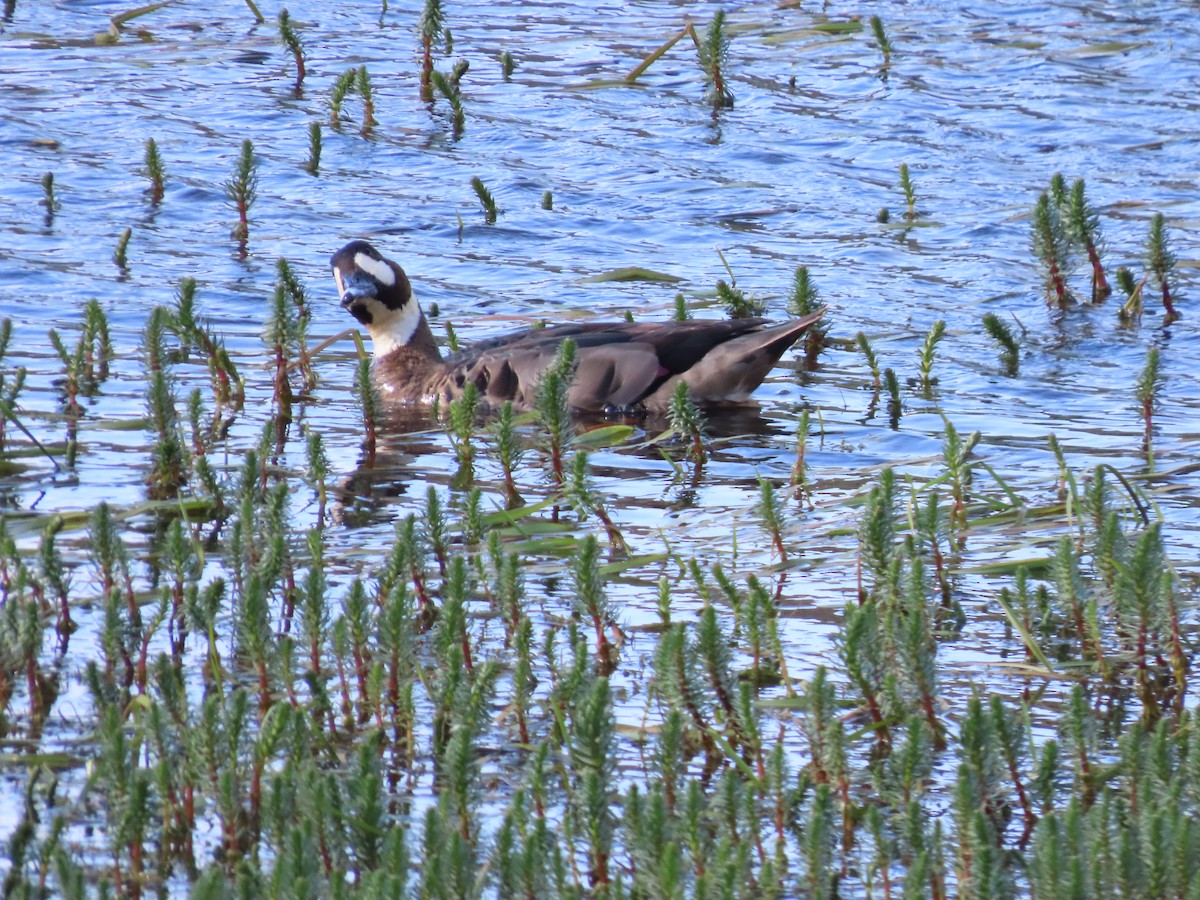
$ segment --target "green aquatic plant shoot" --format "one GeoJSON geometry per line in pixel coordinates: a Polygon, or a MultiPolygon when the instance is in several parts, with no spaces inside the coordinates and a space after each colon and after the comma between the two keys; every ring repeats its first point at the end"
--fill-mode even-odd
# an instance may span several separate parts
{"type": "Polygon", "coordinates": [[[458,80],[452,77],[448,77],[436,69],[431,75],[431,82],[436,91],[444,97],[450,105],[453,134],[456,140],[461,136],[465,121],[465,112],[458,80]]]}
{"type": "Polygon", "coordinates": [[[707,461],[707,451],[705,445],[705,431],[706,421],[702,412],[692,399],[686,383],[680,379],[676,384],[667,413],[671,431],[686,443],[686,457],[699,467],[707,461]]]}
{"type": "Polygon", "coordinates": [[[899,167],[899,173],[900,185],[905,196],[906,210],[904,218],[909,221],[914,221],[917,217],[917,213],[915,205],[915,189],[911,179],[909,168],[907,163],[901,163],[899,167]]]}
{"type": "Polygon", "coordinates": [[[433,101],[432,75],[434,71],[433,51],[444,45],[444,14],[442,9],[441,0],[425,0],[418,25],[422,56],[420,79],[420,99],[428,104],[433,101]]]}
{"type": "Polygon", "coordinates": [[[855,342],[866,361],[873,380],[874,391],[879,391],[882,386],[881,371],[876,354],[866,334],[861,331],[856,334],[855,342]]]}
{"type": "Polygon", "coordinates": [[[919,367],[919,379],[922,390],[928,394],[936,380],[932,375],[932,370],[937,346],[945,334],[946,325],[944,320],[936,320],[927,335],[920,352],[919,367]]]}
{"type": "Polygon", "coordinates": [[[548,189],[543,192],[540,205],[543,210],[553,210],[554,206],[553,192],[548,189]]]}
{"type": "Polygon", "coordinates": [[[878,47],[883,56],[885,67],[890,65],[891,51],[892,49],[890,41],[887,36],[881,18],[877,15],[872,15],[869,21],[872,32],[878,47]]]}
{"type": "Polygon", "coordinates": [[[364,136],[368,135],[373,127],[378,124],[374,114],[374,107],[373,92],[369,74],[366,66],[362,64],[357,70],[355,81],[357,91],[363,103],[363,117],[360,131],[364,136]]]}
{"type": "Polygon", "coordinates": [[[734,100],[732,93],[728,88],[726,75],[729,41],[724,29],[725,19],[725,10],[719,9],[715,14],[703,38],[697,45],[700,63],[708,84],[708,92],[706,98],[715,111],[733,106],[734,100]]]}
{"type": "Polygon", "coordinates": [[[286,48],[292,53],[296,68],[296,86],[299,87],[303,82],[306,76],[305,55],[300,39],[293,26],[289,13],[286,8],[281,8],[278,14],[278,23],[280,39],[286,48]]]}
{"type": "Polygon", "coordinates": [[[483,211],[486,224],[495,224],[499,213],[495,199],[480,177],[473,176],[470,183],[472,188],[480,202],[483,211]]]}
{"type": "Polygon", "coordinates": [[[52,172],[47,172],[42,176],[41,183],[43,194],[40,204],[46,209],[46,217],[47,221],[52,220],[55,212],[58,208],[58,203],[55,192],[54,175],[52,172]]]}
{"type": "Polygon", "coordinates": [[[1014,377],[1017,373],[1020,359],[1020,346],[1017,339],[1007,324],[994,313],[988,313],[983,316],[982,323],[986,332],[1000,347],[1000,360],[1007,374],[1014,377]]]}
{"type": "Polygon", "coordinates": [[[1047,298],[1052,305],[1063,308],[1073,302],[1074,297],[1067,284],[1067,268],[1069,256],[1068,239],[1056,203],[1052,202],[1050,192],[1044,190],[1039,197],[1033,214],[1032,243],[1034,253],[1043,268],[1047,298]]]}
{"type": "Polygon", "coordinates": [[[509,51],[505,50],[501,52],[499,59],[500,59],[502,77],[506,82],[510,81],[515,68],[515,60],[509,51]]]}
{"type": "Polygon", "coordinates": [[[322,132],[320,123],[314,121],[309,124],[309,156],[304,168],[308,174],[315,176],[319,174],[322,146],[322,132]]]}
{"type": "Polygon", "coordinates": [[[144,164],[145,173],[150,182],[149,190],[151,204],[159,204],[164,197],[165,171],[160,152],[154,138],[148,138],[145,143],[144,164]]]}
{"type": "Polygon", "coordinates": [[[763,315],[767,309],[765,301],[749,297],[744,292],[723,279],[719,279],[716,285],[715,291],[717,299],[725,309],[729,318],[733,319],[757,317],[763,315]]]}
{"type": "Polygon", "coordinates": [[[127,226],[120,234],[112,257],[115,265],[122,270],[127,270],[127,248],[132,235],[132,228],[127,226]]]}
{"type": "Polygon", "coordinates": [[[1162,380],[1160,353],[1159,349],[1152,347],[1148,352],[1144,366],[1137,380],[1135,393],[1140,409],[1144,426],[1143,449],[1146,456],[1149,471],[1154,472],[1152,444],[1153,428],[1153,417],[1162,380]]]}
{"type": "Polygon", "coordinates": [[[231,237],[240,243],[243,255],[249,235],[249,218],[250,210],[256,198],[258,185],[257,164],[252,141],[248,138],[243,140],[233,174],[225,184],[226,196],[238,215],[238,221],[232,230],[231,237]]]}
{"type": "Polygon", "coordinates": [[[1084,178],[1079,178],[1073,183],[1067,203],[1065,219],[1072,241],[1078,246],[1082,247],[1087,256],[1092,271],[1091,282],[1091,302],[1095,304],[1102,303],[1111,292],[1100,255],[1102,240],[1099,217],[1087,199],[1084,178]]]}
{"type": "Polygon", "coordinates": [[[1180,318],[1175,306],[1170,284],[1176,262],[1175,256],[1171,248],[1164,217],[1161,213],[1156,213],[1151,222],[1146,245],[1146,263],[1148,271],[1160,287],[1162,301],[1165,311],[1164,324],[1169,324],[1180,318]]]}
{"type": "MultiPolygon", "coordinates": [[[[794,270],[792,287],[788,297],[787,310],[790,315],[801,317],[815,312],[822,307],[819,291],[812,280],[808,266],[799,266],[794,270]]],[[[820,321],[811,326],[804,336],[804,353],[806,365],[812,368],[816,366],[817,359],[826,342],[829,328],[828,322],[820,321]]]]}
{"type": "Polygon", "coordinates": [[[351,67],[343,72],[336,80],[331,90],[330,101],[330,126],[336,130],[341,128],[341,116],[342,106],[348,96],[356,89],[357,67],[351,67]]]}

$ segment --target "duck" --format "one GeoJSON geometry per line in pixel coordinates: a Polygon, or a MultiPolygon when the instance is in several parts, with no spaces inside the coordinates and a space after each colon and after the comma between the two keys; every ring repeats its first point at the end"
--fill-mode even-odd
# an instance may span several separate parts
{"type": "Polygon", "coordinates": [[[567,399],[574,412],[608,415],[664,414],[669,407],[678,382],[684,382],[694,403],[705,408],[753,405],[751,396],[782,356],[824,314],[824,308],[805,316],[777,323],[761,318],[648,322],[581,322],[528,329],[483,340],[443,358],[405,270],[365,240],[353,240],[332,255],[330,263],[342,307],[367,331],[373,344],[372,380],[382,400],[406,404],[429,404],[454,401],[473,383],[484,408],[498,408],[507,402],[520,411],[533,408],[541,375],[554,361],[560,346],[569,339],[575,342],[577,366],[567,399]]]}

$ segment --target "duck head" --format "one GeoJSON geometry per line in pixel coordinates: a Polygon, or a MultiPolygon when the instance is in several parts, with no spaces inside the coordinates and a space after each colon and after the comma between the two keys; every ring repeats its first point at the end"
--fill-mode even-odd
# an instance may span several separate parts
{"type": "Polygon", "coordinates": [[[373,341],[375,358],[379,358],[409,343],[423,322],[423,314],[413,294],[409,280],[399,265],[385,258],[366,241],[356,240],[344,246],[331,257],[331,266],[338,289],[341,305],[365,327],[373,341]]]}

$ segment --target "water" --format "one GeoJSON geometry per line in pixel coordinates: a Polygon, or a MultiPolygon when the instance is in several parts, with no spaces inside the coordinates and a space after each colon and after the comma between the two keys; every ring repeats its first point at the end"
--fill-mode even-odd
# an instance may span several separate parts
{"type": "MultiPolygon", "coordinates": [[[[695,484],[672,482],[670,465],[639,441],[595,454],[596,484],[637,552],[672,550],[747,571],[775,571],[753,515],[759,476],[785,483],[794,457],[796,416],[808,407],[817,432],[807,451],[815,508],[794,505],[786,539],[803,572],[789,574],[780,593],[793,676],[831,658],[838,611],[855,590],[854,500],[886,464],[921,480],[939,474],[943,419],[984,435],[976,452],[1032,507],[1053,500],[1059,471],[1045,439],[1054,432],[1079,472],[1103,461],[1131,474],[1146,470],[1134,384],[1151,346],[1162,349],[1163,381],[1155,423],[1155,496],[1181,576],[1194,581],[1200,544],[1197,473],[1188,469],[1197,440],[1196,268],[1200,207],[1194,160],[1200,126],[1200,19],[1188,2],[1147,2],[1112,9],[1084,4],[876,4],[895,51],[886,72],[868,29],[841,36],[814,29],[859,12],[844,4],[729,7],[731,108],[713,116],[690,39],[684,38],[633,85],[615,83],[690,20],[703,30],[718,4],[493,2],[446,9],[455,49],[438,67],[464,58],[465,131],[454,139],[446,104],[419,101],[415,4],[289,4],[307,54],[309,76],[300,89],[273,22],[257,27],[244,3],[170,6],[133,20],[115,43],[96,42],[123,3],[16,3],[0,37],[0,311],[16,332],[5,365],[29,368],[22,418],[44,443],[63,441],[50,327],[73,341],[85,300],[97,297],[110,317],[117,354],[113,376],[86,406],[77,470],[58,474],[36,454],[0,481],[0,497],[11,527],[32,547],[45,514],[143,501],[147,443],[139,335],[152,306],[170,303],[181,278],[199,281],[198,305],[246,374],[250,401],[226,441],[230,467],[257,441],[269,411],[270,375],[260,336],[280,256],[291,260],[313,299],[313,337],[331,336],[351,324],[334,300],[327,257],[351,237],[367,237],[406,268],[425,307],[436,304],[466,342],[539,319],[669,315],[678,289],[702,309],[729,264],[740,288],[782,309],[795,266],[807,265],[828,306],[832,343],[812,373],[781,366],[759,393],[761,413],[714,422],[715,454],[695,484]],[[1030,209],[1053,173],[1084,178],[1104,228],[1106,265],[1129,265],[1140,278],[1145,236],[1154,211],[1167,215],[1183,319],[1165,328],[1152,295],[1140,325],[1121,326],[1115,297],[1102,307],[1048,310],[1030,243],[1030,209]],[[236,217],[223,192],[243,138],[254,140],[259,177],[246,257],[229,237],[236,217]],[[350,65],[368,66],[379,126],[361,136],[359,100],[347,100],[340,130],[328,128],[330,85],[350,65]],[[903,415],[893,428],[852,338],[862,330],[905,386],[903,415]],[[1023,341],[1019,376],[1006,376],[979,319],[990,311],[1010,322],[1023,341]],[[911,387],[924,335],[937,318],[947,322],[928,398],[911,387]],[[160,206],[147,201],[142,144],[153,136],[163,153],[168,188],[160,206]],[[584,280],[632,264],[682,277],[680,286],[584,280]],[[503,210],[496,226],[485,225],[469,180],[480,176],[503,210]],[[320,175],[305,173],[310,122],[324,123],[320,175]],[[907,224],[896,170],[908,164],[920,218],[907,224]],[[43,174],[53,172],[59,207],[49,218],[39,204],[43,174]],[[127,273],[110,259],[120,231],[133,228],[127,273]],[[517,60],[511,82],[501,77],[501,51],[517,60]]],[[[325,437],[339,485],[328,535],[331,578],[337,584],[379,563],[396,519],[421,508],[427,484],[446,485],[454,462],[448,441],[427,421],[387,440],[375,467],[361,465],[352,344],[343,341],[318,360],[319,388],[298,414],[325,437]]],[[[946,650],[951,695],[979,676],[994,679],[1004,616],[986,602],[997,581],[980,577],[963,638],[946,650]]],[[[990,528],[971,539],[971,560],[1044,555],[1053,538],[1033,525],[990,528]]],[[[659,561],[629,572],[611,590],[629,625],[654,622],[654,582],[676,569],[659,561]]],[[[90,583],[79,531],[67,534],[76,583],[90,583]]],[[[296,495],[298,527],[316,525],[315,498],[296,495]]],[[[23,790],[23,768],[4,776],[4,807],[23,790]]],[[[51,750],[79,735],[62,721],[43,740],[51,750]]],[[[181,366],[186,389],[208,385],[202,366],[181,366]]],[[[281,462],[304,467],[297,429],[281,462]]],[[[66,692],[82,709],[87,703],[70,670],[66,692]]],[[[695,612],[700,600],[683,590],[679,615],[695,612]]],[[[980,472],[977,490],[1004,495],[980,472]]]]}

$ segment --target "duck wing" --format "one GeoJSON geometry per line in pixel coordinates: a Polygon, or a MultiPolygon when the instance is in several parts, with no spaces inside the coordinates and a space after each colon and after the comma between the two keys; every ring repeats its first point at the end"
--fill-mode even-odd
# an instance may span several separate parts
{"type": "Polygon", "coordinates": [[[784,352],[820,315],[776,325],[756,318],[653,323],[593,322],[567,324],[505,335],[479,342],[445,360],[439,393],[458,394],[468,381],[476,385],[482,399],[492,407],[510,401],[519,408],[532,408],[541,375],[553,362],[561,343],[570,337],[576,344],[578,365],[568,399],[572,408],[588,410],[644,405],[654,409],[665,409],[676,380],[684,378],[698,403],[743,402],[784,352]]]}

